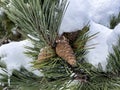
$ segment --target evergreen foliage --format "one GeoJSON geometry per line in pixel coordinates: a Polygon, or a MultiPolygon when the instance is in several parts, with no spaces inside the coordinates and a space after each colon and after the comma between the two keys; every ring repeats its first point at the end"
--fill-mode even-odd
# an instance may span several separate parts
{"type": "MultiPolygon", "coordinates": [[[[59,61],[53,64],[50,62],[47,61],[43,63],[47,65],[42,66],[43,64],[38,64],[38,65],[40,69],[40,65],[42,67],[40,71],[45,74],[43,75],[45,76],[37,76],[24,68],[22,67],[19,72],[19,70],[14,70],[10,78],[11,78],[11,86],[8,88],[17,88],[17,90],[32,90],[33,88],[36,90],[68,90],[66,89],[75,90],[119,90],[120,88],[120,79],[119,72],[120,74],[118,62],[120,62],[119,56],[120,54],[120,37],[116,46],[113,46],[113,50],[114,52],[109,54],[108,59],[108,63],[106,67],[106,71],[103,71],[100,64],[98,68],[96,68],[92,65],[88,63],[84,60],[80,63],[79,63],[78,67],[75,67],[71,69],[72,68],[63,61],[59,61]],[[51,67],[50,65],[51,63],[51,67]],[[74,75],[73,73],[74,71],[74,75]],[[32,87],[29,87],[30,86],[32,87]]],[[[1,79],[1,82],[6,83],[8,83],[8,76],[5,74],[0,74],[2,75],[4,79],[1,79]]],[[[5,65],[1,65],[2,68],[5,65]]],[[[15,89],[11,89],[9,90],[13,90],[15,89]]]]}
{"type": "MultiPolygon", "coordinates": [[[[65,10],[66,0],[62,0],[61,4],[58,4],[61,2],[58,0],[52,0],[54,1],[47,0],[42,3],[42,0],[36,0],[30,1],[30,0],[26,3],[25,4],[24,0],[12,0],[11,3],[11,5],[7,7],[3,7],[6,9],[6,12],[10,19],[20,27],[22,28],[22,31],[20,31],[22,34],[32,39],[34,39],[29,36],[35,37],[33,38],[39,39],[40,44],[41,42],[42,47],[50,45],[53,46],[55,42],[55,40],[58,34],[58,32],[63,15],[65,10]]],[[[9,2],[6,1],[6,6],[9,2]]]]}
{"type": "Polygon", "coordinates": [[[33,67],[38,70],[43,74],[42,76],[38,76],[33,73],[29,71],[23,67],[22,66],[20,70],[13,70],[12,74],[8,75],[9,72],[7,70],[6,65],[1,62],[0,61],[0,66],[5,73],[1,73],[2,79],[1,77],[0,82],[5,84],[8,88],[10,90],[68,90],[119,90],[120,88],[119,64],[120,58],[119,59],[120,51],[120,37],[119,40],[118,45],[114,46],[113,45],[113,49],[114,53],[110,53],[108,57],[108,63],[106,67],[106,71],[103,71],[103,70],[100,63],[97,68],[92,65],[85,60],[85,56],[87,52],[87,49],[94,48],[89,46],[85,46],[87,41],[91,40],[95,37],[97,33],[90,36],[88,35],[89,31],[89,26],[85,26],[82,30],[79,31],[79,33],[74,41],[70,43],[74,51],[75,55],[77,59],[77,64],[74,68],[70,65],[64,60],[56,55],[56,54],[52,57],[48,58],[43,62],[39,62],[37,59],[37,55],[39,54],[39,50],[47,46],[52,46],[50,47],[54,48],[55,40],[58,36],[58,33],[62,18],[66,9],[67,1],[65,0],[61,0],[61,4],[59,0],[51,0],[53,1],[47,0],[11,0],[10,2],[6,1],[3,4],[7,14],[12,21],[18,26],[21,28],[20,32],[24,35],[28,37],[33,43],[34,47],[27,47],[28,51],[29,52],[25,52],[30,55],[35,59],[33,63],[33,67]],[[11,3],[10,6],[7,4],[11,3]],[[7,81],[10,79],[10,82],[7,81]]]}
{"type": "Polygon", "coordinates": [[[2,14],[0,14],[0,45],[11,36],[11,30],[14,26],[13,22],[8,19],[6,14],[2,11],[1,10],[2,14]]]}
{"type": "Polygon", "coordinates": [[[114,29],[115,26],[119,23],[120,23],[120,12],[117,17],[113,15],[110,21],[110,29],[114,29]]]}
{"type": "Polygon", "coordinates": [[[18,32],[18,29],[21,29],[19,28],[14,24],[16,23],[14,23],[9,19],[7,15],[4,11],[5,10],[0,9],[1,10],[0,19],[0,45],[7,43],[9,43],[8,39],[9,40],[14,41],[18,41],[23,39],[22,35],[18,32]]]}
{"type": "Polygon", "coordinates": [[[113,48],[113,52],[110,52],[109,56],[108,57],[108,63],[110,63],[106,66],[108,67],[107,70],[116,74],[119,75],[120,71],[119,69],[120,67],[120,62],[119,64],[120,58],[120,36],[117,43],[119,44],[116,46],[114,44],[113,48]]]}

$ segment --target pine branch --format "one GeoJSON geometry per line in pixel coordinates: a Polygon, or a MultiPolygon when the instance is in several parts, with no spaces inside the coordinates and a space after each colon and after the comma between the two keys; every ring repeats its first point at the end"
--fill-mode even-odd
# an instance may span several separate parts
{"type": "Polygon", "coordinates": [[[76,38],[78,39],[74,40],[74,41],[71,46],[75,49],[74,50],[76,56],[78,60],[82,60],[87,53],[88,48],[89,49],[93,49],[95,46],[95,44],[94,44],[87,46],[86,47],[86,43],[92,39],[94,39],[98,33],[96,33],[92,35],[89,36],[89,25],[88,27],[87,25],[83,27],[82,30],[79,31],[77,37],[76,38]]]}
{"type": "MultiPolygon", "coordinates": [[[[108,63],[107,68],[107,72],[103,71],[100,64],[99,63],[99,68],[96,68],[92,65],[85,61],[85,57],[87,50],[85,46],[87,41],[93,38],[96,34],[89,36],[88,35],[89,27],[85,27],[80,33],[76,39],[75,42],[71,43],[72,48],[73,47],[75,54],[77,58],[77,66],[73,67],[69,65],[66,61],[56,55],[52,57],[48,58],[43,62],[35,61],[33,63],[33,67],[40,70],[44,75],[40,77],[30,72],[24,68],[21,68],[20,71],[16,70],[14,70],[10,78],[11,80],[11,84],[10,88],[16,89],[18,90],[22,89],[23,90],[34,90],[32,89],[39,90],[67,90],[65,89],[75,90],[119,90],[120,88],[119,65],[119,49],[118,49],[120,45],[114,47],[114,54],[110,54],[108,63]]],[[[33,50],[29,52],[32,53],[34,57],[37,57],[39,50],[40,49],[48,45],[53,46],[53,45],[58,34],[59,27],[66,8],[66,0],[62,0],[60,4],[58,0],[52,0],[54,1],[47,0],[42,2],[42,0],[26,0],[28,1],[22,0],[11,0],[11,6],[5,7],[6,12],[9,16],[14,22],[15,23],[22,28],[21,32],[26,36],[27,36],[32,40],[35,47],[33,48],[29,47],[28,49],[33,50]],[[32,38],[34,37],[35,39],[32,38]]],[[[8,78],[6,74],[1,74],[2,77],[1,82],[3,81],[3,83],[8,84],[7,81],[8,78]]],[[[5,3],[7,5],[8,3],[9,2],[5,3]]]]}
{"type": "Polygon", "coordinates": [[[107,70],[109,72],[113,72],[115,74],[119,75],[120,71],[119,67],[120,69],[120,62],[119,64],[120,60],[120,36],[118,39],[117,45],[114,45],[113,48],[113,52],[110,52],[108,57],[108,61],[107,70]]]}
{"type": "MultiPolygon", "coordinates": [[[[84,58],[81,60],[79,61],[78,59],[78,64],[76,67],[72,67],[69,65],[63,60],[62,59],[55,56],[51,58],[50,58],[44,62],[40,63],[35,61],[34,63],[34,67],[40,70],[40,71],[45,75],[41,77],[37,76],[23,68],[20,69],[20,71],[16,70],[14,70],[12,76],[10,77],[11,79],[11,87],[9,88],[14,88],[18,90],[21,88],[23,89],[21,90],[34,90],[32,89],[39,90],[60,90],[58,89],[64,90],[68,89],[73,90],[119,90],[120,88],[120,77],[118,73],[119,71],[119,67],[118,63],[119,57],[120,54],[118,53],[119,49],[118,49],[120,45],[119,45],[120,43],[117,45],[115,49],[116,50],[112,49],[116,52],[112,55],[117,58],[116,59],[116,61],[113,57],[108,59],[111,59],[108,61],[107,70],[106,72],[102,70],[100,63],[98,68],[96,68],[92,65],[86,62],[84,58]]],[[[5,78],[2,79],[7,85],[7,80],[6,78],[8,78],[7,75],[0,74],[5,78]]],[[[120,40],[118,41],[120,42],[120,40]]],[[[110,55],[111,57],[111,54],[110,55]]]]}
{"type": "MultiPolygon", "coordinates": [[[[69,81],[72,81],[70,82],[75,81],[73,80],[77,78],[77,77],[73,78],[75,77],[71,76],[74,72],[76,76],[77,75],[77,73],[79,78],[79,73],[80,75],[80,77],[82,76],[84,77],[85,74],[85,77],[87,73],[89,75],[91,76],[90,72],[92,65],[89,64],[85,62],[85,58],[84,58],[86,54],[87,53],[85,53],[87,49],[85,49],[86,42],[91,38],[95,36],[96,34],[89,36],[88,36],[87,32],[88,34],[89,29],[90,28],[86,27],[81,31],[78,33],[80,33],[77,38],[73,43],[73,45],[71,42],[72,47],[74,47],[75,51],[78,55],[78,57],[76,54],[77,58],[77,67],[72,67],[65,62],[66,61],[62,59],[57,56],[57,55],[48,59],[43,62],[42,63],[38,61],[34,61],[33,63],[35,68],[40,69],[44,74],[46,78],[49,82],[50,83],[52,83],[52,81],[57,82],[53,84],[57,86],[58,82],[56,81],[66,78],[66,80],[63,80],[65,81],[60,84],[63,86],[59,87],[59,89],[58,90],[63,87],[63,89],[61,90],[67,90],[65,89],[69,87],[66,86],[72,83],[70,83],[68,84],[69,81]],[[80,45],[78,46],[82,45],[82,47],[77,47],[77,48],[76,50],[76,45],[80,45]],[[81,70],[85,71],[84,72],[84,74],[82,74],[81,75],[82,72],[81,70]],[[65,86],[62,85],[65,84],[65,86]]],[[[80,78],[80,80],[82,79],[80,78]]]]}
{"type": "Polygon", "coordinates": [[[36,90],[40,90],[37,88],[41,88],[40,87],[39,83],[40,84],[41,77],[38,76],[31,72],[27,70],[23,67],[22,66],[20,70],[13,70],[12,74],[9,78],[10,78],[10,86],[9,86],[8,81],[8,75],[6,74],[0,74],[1,77],[2,75],[2,78],[0,80],[1,82],[7,85],[8,85],[7,87],[11,89],[15,89],[14,88],[18,90],[31,90],[35,89],[36,90]]]}
{"type": "Polygon", "coordinates": [[[120,23],[120,12],[116,18],[116,16],[112,16],[111,20],[110,21],[110,29],[114,29],[115,26],[119,23],[120,23]]]}
{"type": "Polygon", "coordinates": [[[9,19],[7,15],[4,11],[5,10],[0,9],[1,10],[0,19],[0,45],[8,43],[11,41],[16,41],[23,40],[23,38],[21,34],[17,31],[18,29],[14,23],[9,19]]]}
{"type": "Polygon", "coordinates": [[[11,0],[11,6],[7,5],[8,3],[9,2],[5,3],[8,7],[4,7],[4,8],[6,11],[6,12],[12,21],[18,25],[18,26],[22,28],[21,32],[27,36],[29,34],[34,37],[39,39],[41,44],[42,43],[43,43],[43,47],[49,45],[53,45],[58,34],[59,26],[60,28],[62,18],[64,14],[66,7],[67,0],[61,0],[61,4],[59,0],[55,0],[51,1],[49,0],[45,0],[44,2],[41,0],[28,0],[27,4],[26,2],[25,4],[24,0],[11,0]]]}

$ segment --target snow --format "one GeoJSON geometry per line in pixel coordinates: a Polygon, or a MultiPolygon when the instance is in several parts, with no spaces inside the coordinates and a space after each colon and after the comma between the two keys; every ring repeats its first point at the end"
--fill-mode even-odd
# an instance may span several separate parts
{"type": "Polygon", "coordinates": [[[115,45],[113,46],[117,45],[119,37],[120,37],[120,24],[117,25],[114,29],[110,29],[100,24],[98,24],[94,22],[91,21],[90,26],[90,34],[88,35],[91,35],[97,32],[99,32],[99,34],[97,34],[97,37],[88,42],[87,42],[86,46],[89,45],[93,44],[97,44],[94,49],[87,50],[90,52],[86,55],[86,58],[88,61],[89,62],[93,64],[93,65],[97,67],[99,63],[101,63],[104,71],[107,63],[106,57],[107,58],[109,54],[109,53],[113,53],[113,49],[112,46],[115,45]]]}
{"type": "MultiPolygon", "coordinates": [[[[93,39],[87,43],[87,45],[96,44],[94,49],[90,49],[89,52],[86,57],[88,62],[92,63],[93,65],[97,67],[97,64],[100,62],[105,70],[105,65],[107,64],[106,59],[107,56],[110,51],[111,51],[113,43],[114,44],[116,44],[117,37],[120,33],[120,24],[116,26],[114,30],[109,29],[109,22],[112,15],[118,15],[118,14],[120,10],[120,0],[80,0],[67,0],[70,2],[66,12],[63,18],[62,25],[61,23],[60,32],[58,33],[62,34],[63,32],[67,32],[74,31],[80,29],[89,23],[90,27],[90,35],[95,33],[98,32],[100,32],[99,33],[96,38],[93,39]]],[[[24,41],[16,42],[12,42],[8,44],[2,45],[0,48],[0,57],[3,56],[2,59],[6,64],[7,62],[7,68],[11,73],[14,68],[19,70],[20,66],[25,66],[28,70],[32,70],[31,68],[31,64],[29,63],[33,60],[31,58],[26,56],[23,52],[27,50],[23,47],[26,45],[30,45],[31,47],[31,42],[27,40],[22,40],[24,41]]],[[[34,72],[38,73],[37,71],[34,72]]]]}
{"type": "Polygon", "coordinates": [[[119,5],[120,1],[120,0],[113,0],[115,1],[111,0],[89,0],[91,4],[89,15],[90,20],[92,20],[96,22],[97,23],[99,23],[106,26],[109,26],[109,22],[112,15],[118,15],[118,14],[120,10],[120,3],[119,5]]]}
{"type": "Polygon", "coordinates": [[[112,30],[100,24],[94,23],[96,22],[91,21],[90,24],[90,31],[89,35],[92,35],[98,32],[99,32],[96,36],[96,37],[91,40],[87,42],[86,46],[88,46],[94,44],[96,44],[94,46],[95,48],[94,49],[90,49],[88,50],[89,52],[86,57],[86,58],[88,61],[89,62],[93,64],[93,65],[97,67],[99,63],[101,63],[104,70],[105,70],[105,67],[107,63],[106,59],[108,54],[109,54],[108,51],[108,44],[106,43],[109,36],[112,32],[112,30]]]}
{"type": "Polygon", "coordinates": [[[62,32],[67,32],[77,30],[82,28],[85,24],[89,22],[88,19],[89,21],[88,17],[89,18],[88,14],[89,10],[88,6],[89,7],[90,7],[89,0],[83,1],[85,0],[68,0],[69,4],[69,5],[65,14],[63,18],[63,19],[60,30],[60,34],[64,33],[62,32]]]}
{"type": "Polygon", "coordinates": [[[81,29],[84,25],[88,24],[91,20],[97,23],[99,23],[106,26],[109,26],[109,22],[112,15],[118,15],[118,14],[120,10],[120,0],[113,0],[115,1],[111,0],[68,0],[69,4],[69,5],[63,19],[62,25],[61,23],[60,34],[64,33],[62,32],[67,32],[76,30],[81,29]]]}
{"type": "MultiPolygon", "coordinates": [[[[26,52],[25,46],[32,46],[32,43],[28,40],[22,40],[24,41],[16,42],[12,42],[8,44],[2,45],[0,48],[0,57],[2,57],[1,61],[5,62],[7,65],[7,69],[10,74],[14,68],[15,69],[19,70],[20,67],[23,66],[27,69],[32,71],[34,69],[31,68],[31,65],[33,64],[30,63],[32,60],[33,59],[24,54],[25,50],[26,52]]],[[[34,72],[37,74],[38,72],[37,71],[33,71],[34,72]]]]}
{"type": "Polygon", "coordinates": [[[68,0],[70,3],[67,10],[62,22],[60,30],[60,34],[62,34],[64,32],[69,32],[77,30],[83,28],[83,26],[89,23],[90,27],[90,35],[99,32],[99,33],[96,38],[88,42],[86,46],[88,45],[97,44],[94,49],[90,49],[89,52],[86,57],[88,62],[92,63],[93,65],[97,67],[99,63],[101,63],[103,67],[104,71],[107,63],[106,58],[110,51],[111,53],[112,45],[116,41],[118,37],[117,36],[120,31],[120,25],[119,25],[113,30],[109,29],[109,24],[110,20],[113,15],[117,16],[120,11],[120,0],[86,0],[68,0]]]}
{"type": "Polygon", "coordinates": [[[30,58],[25,56],[24,52],[25,50],[24,46],[29,44],[30,46],[30,42],[26,40],[24,41],[16,42],[12,42],[8,44],[2,45],[0,48],[0,56],[2,56],[2,61],[3,61],[8,64],[7,65],[8,70],[10,70],[15,69],[13,68],[19,69],[21,65],[25,66],[26,68],[30,66],[30,63],[29,62],[33,60],[31,59],[30,58]]]}
{"type": "Polygon", "coordinates": [[[109,47],[108,50],[109,52],[113,52],[113,50],[112,46],[115,45],[113,46],[117,45],[118,41],[117,41],[120,36],[120,24],[118,24],[114,29],[111,34],[110,34],[108,38],[107,43],[109,47]]]}

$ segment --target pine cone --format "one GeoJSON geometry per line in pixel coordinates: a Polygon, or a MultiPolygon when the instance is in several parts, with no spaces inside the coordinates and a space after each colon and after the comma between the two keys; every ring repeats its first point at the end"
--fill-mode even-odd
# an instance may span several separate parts
{"type": "Polygon", "coordinates": [[[55,51],[50,47],[45,47],[41,49],[39,55],[38,54],[38,59],[40,62],[44,61],[44,60],[54,56],[55,55],[55,51]]]}
{"type": "Polygon", "coordinates": [[[76,40],[76,39],[79,34],[80,30],[73,32],[64,32],[63,35],[64,36],[68,39],[69,39],[69,40],[71,43],[76,40]]]}
{"type": "Polygon", "coordinates": [[[69,46],[69,42],[68,39],[63,36],[62,36],[56,40],[57,45],[56,46],[56,54],[68,62],[70,65],[75,66],[76,64],[76,58],[72,49],[70,45],[69,46]]]}

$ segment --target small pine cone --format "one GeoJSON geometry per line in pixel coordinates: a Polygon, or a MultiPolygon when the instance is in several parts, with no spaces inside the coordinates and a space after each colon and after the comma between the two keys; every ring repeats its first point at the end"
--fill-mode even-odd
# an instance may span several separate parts
{"type": "Polygon", "coordinates": [[[64,32],[63,35],[64,36],[68,39],[69,39],[70,43],[71,42],[75,41],[80,31],[79,29],[78,31],[72,32],[64,32]]]}
{"type": "Polygon", "coordinates": [[[38,56],[38,60],[41,62],[49,58],[54,56],[55,55],[55,51],[50,47],[45,47],[41,49],[39,55],[38,56]]]}
{"type": "Polygon", "coordinates": [[[76,58],[72,49],[71,46],[70,46],[68,41],[67,38],[66,38],[63,36],[62,36],[56,40],[57,45],[56,46],[56,54],[68,62],[71,66],[75,66],[76,64],[76,58]]]}

